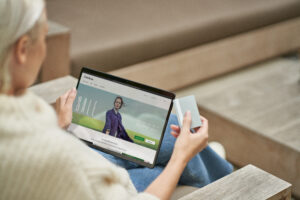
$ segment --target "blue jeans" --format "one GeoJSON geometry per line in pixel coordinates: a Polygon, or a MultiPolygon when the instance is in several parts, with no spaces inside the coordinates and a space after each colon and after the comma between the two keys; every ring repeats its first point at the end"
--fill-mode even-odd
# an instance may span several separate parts
{"type": "MultiPolygon", "coordinates": [[[[181,176],[178,185],[185,185],[197,187],[202,187],[232,172],[233,168],[231,164],[219,156],[208,146],[193,158],[189,161],[181,176]]],[[[178,125],[178,121],[176,115],[171,114],[168,123],[164,136],[158,157],[158,159],[155,167],[152,169],[144,167],[132,162],[118,158],[114,156],[104,153],[95,149],[99,153],[106,158],[117,165],[127,169],[131,179],[136,188],[138,192],[144,191],[148,186],[156,177],[160,175],[164,168],[167,164],[171,156],[174,146],[175,141],[176,139],[170,134],[171,130],[170,125],[173,124],[178,125]]]]}

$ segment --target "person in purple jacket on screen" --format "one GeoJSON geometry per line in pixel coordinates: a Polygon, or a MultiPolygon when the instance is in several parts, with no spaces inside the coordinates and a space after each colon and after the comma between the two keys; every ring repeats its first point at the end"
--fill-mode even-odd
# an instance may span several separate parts
{"type": "Polygon", "coordinates": [[[114,108],[106,112],[106,118],[105,125],[102,132],[108,135],[110,135],[114,137],[120,138],[127,141],[132,142],[134,141],[128,136],[128,135],[122,123],[122,118],[120,113],[119,112],[119,111],[122,107],[124,103],[122,97],[118,96],[115,99],[114,104],[114,108]]]}

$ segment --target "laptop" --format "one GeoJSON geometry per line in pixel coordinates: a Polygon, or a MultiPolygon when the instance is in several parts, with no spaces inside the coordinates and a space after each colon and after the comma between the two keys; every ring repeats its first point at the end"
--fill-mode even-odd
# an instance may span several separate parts
{"type": "Polygon", "coordinates": [[[175,96],[173,93],[128,80],[84,67],[81,72],[77,85],[77,95],[73,105],[73,114],[72,123],[67,130],[92,147],[123,159],[131,161],[146,167],[153,168],[156,162],[166,127],[172,108],[175,96]]]}

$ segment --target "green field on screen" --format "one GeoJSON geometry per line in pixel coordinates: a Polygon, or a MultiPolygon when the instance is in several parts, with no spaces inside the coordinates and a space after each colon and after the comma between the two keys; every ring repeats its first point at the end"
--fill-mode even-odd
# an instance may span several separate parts
{"type": "MultiPolygon", "coordinates": [[[[105,123],[104,121],[98,120],[91,117],[74,112],[73,111],[73,116],[72,123],[78,124],[85,127],[101,132],[103,130],[105,123]]],[[[135,143],[140,145],[151,149],[156,150],[158,149],[158,144],[159,140],[151,138],[140,133],[135,132],[128,129],[126,129],[126,131],[128,135],[134,142],[135,143]],[[152,141],[155,143],[154,145],[147,142],[145,141],[147,140],[152,141]]]]}

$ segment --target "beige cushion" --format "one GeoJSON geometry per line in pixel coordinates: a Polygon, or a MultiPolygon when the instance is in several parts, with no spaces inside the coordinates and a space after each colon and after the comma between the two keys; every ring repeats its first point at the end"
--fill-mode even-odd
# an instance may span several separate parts
{"type": "Polygon", "coordinates": [[[300,16],[300,0],[253,0],[249,1],[243,0],[169,0],[165,1],[155,0],[148,1],[134,0],[120,0],[116,1],[96,0],[48,0],[47,3],[49,18],[62,24],[65,25],[71,29],[71,54],[73,75],[78,75],[81,66],[88,66],[96,68],[103,71],[108,71],[172,53],[178,51],[243,32],[251,30],[288,19],[296,16],[300,16]]]}

